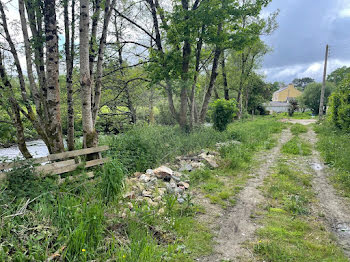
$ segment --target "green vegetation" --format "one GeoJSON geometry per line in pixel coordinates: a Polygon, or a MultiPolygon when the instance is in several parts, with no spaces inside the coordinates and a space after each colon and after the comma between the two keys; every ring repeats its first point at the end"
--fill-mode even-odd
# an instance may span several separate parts
{"type": "MultiPolygon", "coordinates": [[[[320,98],[321,94],[321,90],[322,84],[320,83],[312,83],[307,85],[301,97],[298,99],[302,105],[304,105],[311,110],[313,114],[317,115],[319,112],[320,98]]],[[[328,103],[328,98],[331,94],[335,87],[334,83],[328,82],[327,81],[325,92],[325,96],[324,105],[326,106],[328,103]]]]}
{"type": "Polygon", "coordinates": [[[282,146],[282,150],[281,151],[286,154],[299,155],[308,156],[306,155],[311,155],[312,151],[311,149],[311,145],[307,142],[304,141],[304,140],[297,136],[294,136],[292,139],[282,146]]]}
{"type": "Polygon", "coordinates": [[[0,261],[43,261],[56,252],[66,261],[112,260],[117,261],[192,261],[197,257],[209,254],[212,250],[212,234],[205,224],[201,224],[194,219],[197,212],[205,212],[202,207],[194,205],[190,196],[181,206],[173,195],[165,196],[165,204],[154,206],[144,201],[124,199],[121,195],[125,187],[124,178],[129,172],[140,171],[174,159],[177,155],[191,153],[206,147],[214,147],[215,142],[236,140],[220,149],[223,159],[223,167],[216,170],[206,169],[190,173],[191,187],[202,189],[213,202],[226,206],[235,202],[234,196],[245,184],[247,176],[243,170],[249,167],[254,151],[273,147],[277,140],[270,138],[272,134],[280,132],[285,124],[269,119],[257,118],[253,121],[240,121],[229,125],[227,131],[219,132],[211,128],[200,128],[190,134],[183,133],[178,127],[137,126],[119,137],[105,138],[102,143],[111,143],[111,153],[112,161],[100,169],[95,170],[95,180],[89,180],[84,176],[72,182],[68,180],[59,186],[56,179],[49,177],[42,179],[33,179],[33,169],[29,166],[13,169],[9,175],[11,179],[1,186],[0,207],[1,228],[0,235],[0,261]],[[235,177],[231,183],[223,183],[220,178],[235,177]],[[29,190],[25,190],[22,185],[27,185],[29,190]],[[125,163],[131,167],[125,168],[125,163]]]}
{"type": "Polygon", "coordinates": [[[280,114],[275,113],[271,116],[277,119],[286,119],[284,118],[293,119],[312,119],[312,113],[310,112],[303,112],[305,113],[300,112],[296,112],[292,115],[294,116],[290,116],[288,113],[278,113],[280,114]]]}
{"type": "Polygon", "coordinates": [[[326,230],[323,224],[315,219],[311,213],[311,209],[310,205],[314,199],[311,187],[311,175],[294,170],[285,163],[280,163],[275,173],[266,179],[263,188],[264,194],[268,201],[263,212],[264,217],[261,221],[264,227],[258,230],[258,241],[254,245],[254,252],[258,255],[261,260],[270,261],[298,261],[302,262],[307,261],[348,261],[341,249],[337,247],[333,238],[326,230]]]}
{"type": "Polygon", "coordinates": [[[291,131],[293,135],[298,135],[303,133],[307,133],[308,129],[308,127],[304,125],[297,123],[298,124],[294,124],[291,128],[291,131]]]}
{"type": "Polygon", "coordinates": [[[330,113],[328,118],[330,122],[338,128],[348,132],[350,131],[350,91],[349,87],[350,81],[350,75],[348,75],[338,84],[337,89],[330,98],[330,113]]]}
{"type": "Polygon", "coordinates": [[[348,197],[350,197],[350,149],[349,144],[350,138],[350,134],[336,128],[330,123],[324,123],[315,127],[315,129],[318,135],[318,142],[317,147],[320,152],[326,163],[333,167],[334,167],[334,174],[331,178],[335,185],[339,189],[348,197]]]}
{"type": "Polygon", "coordinates": [[[254,166],[252,160],[255,153],[261,150],[274,148],[278,140],[272,134],[280,133],[284,127],[283,123],[268,119],[258,118],[257,120],[231,124],[226,131],[227,136],[237,141],[228,144],[220,149],[220,154],[223,160],[220,168],[213,170],[206,169],[202,170],[198,170],[193,173],[190,173],[191,183],[200,187],[205,195],[210,199],[212,203],[216,203],[225,208],[235,203],[235,197],[244,186],[249,176],[248,170],[254,166]]]}
{"type": "Polygon", "coordinates": [[[233,119],[236,114],[237,110],[236,103],[235,99],[228,100],[222,99],[218,99],[213,102],[209,105],[210,109],[209,113],[210,115],[215,129],[222,132],[222,131],[227,130],[226,129],[228,125],[233,119]]]}

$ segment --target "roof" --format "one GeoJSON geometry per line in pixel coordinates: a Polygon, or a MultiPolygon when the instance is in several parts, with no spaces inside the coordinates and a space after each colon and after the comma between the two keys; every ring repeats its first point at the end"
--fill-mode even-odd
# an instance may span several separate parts
{"type": "Polygon", "coordinates": [[[275,92],[273,93],[278,93],[283,91],[289,88],[289,86],[282,88],[278,90],[275,92]]]}
{"type": "Polygon", "coordinates": [[[266,103],[262,104],[265,106],[276,107],[284,107],[289,106],[289,103],[287,102],[281,102],[274,101],[266,103]]]}

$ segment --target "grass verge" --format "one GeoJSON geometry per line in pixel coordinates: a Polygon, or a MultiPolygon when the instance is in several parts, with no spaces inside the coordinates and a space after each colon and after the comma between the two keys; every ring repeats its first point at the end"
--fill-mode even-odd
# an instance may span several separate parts
{"type": "Polygon", "coordinates": [[[327,123],[320,124],[322,125],[315,126],[315,130],[318,136],[317,149],[320,151],[322,156],[327,164],[333,167],[334,173],[331,177],[332,181],[338,190],[342,192],[345,197],[350,197],[350,134],[339,130],[327,123]]]}
{"type": "Polygon", "coordinates": [[[263,213],[264,218],[260,221],[264,227],[257,231],[258,241],[253,246],[254,252],[261,260],[268,261],[325,261],[348,261],[341,249],[337,247],[332,235],[326,231],[325,227],[312,213],[310,205],[314,199],[311,184],[311,176],[292,169],[284,163],[280,163],[275,173],[266,179],[262,190],[267,200],[267,204],[263,213]]]}

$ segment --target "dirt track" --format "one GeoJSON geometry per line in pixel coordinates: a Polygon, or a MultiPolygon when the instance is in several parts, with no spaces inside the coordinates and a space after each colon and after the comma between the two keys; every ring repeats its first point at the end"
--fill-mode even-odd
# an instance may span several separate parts
{"type": "MultiPolygon", "coordinates": [[[[237,204],[232,208],[226,211],[223,215],[216,219],[216,224],[219,228],[215,239],[216,243],[213,255],[197,260],[207,262],[232,261],[256,261],[252,252],[245,247],[243,243],[255,239],[255,233],[259,226],[254,221],[251,217],[257,209],[260,203],[263,203],[264,199],[259,189],[259,187],[270,173],[272,168],[281,155],[280,150],[283,144],[289,141],[292,136],[289,129],[283,131],[276,147],[269,151],[260,153],[256,156],[261,162],[260,166],[252,173],[253,178],[249,180],[245,187],[237,197],[237,204]]],[[[300,157],[296,160],[295,165],[302,169],[313,173],[313,189],[315,190],[319,203],[315,203],[316,212],[325,214],[325,221],[328,226],[328,230],[333,232],[336,236],[346,255],[350,257],[350,206],[349,201],[339,196],[329,182],[327,177],[330,170],[326,168],[321,160],[319,153],[315,148],[317,140],[315,132],[310,129],[309,132],[302,136],[313,145],[313,152],[311,157],[300,157]]],[[[293,120],[292,123],[299,123],[304,125],[308,125],[317,121],[315,120],[293,120]]]]}

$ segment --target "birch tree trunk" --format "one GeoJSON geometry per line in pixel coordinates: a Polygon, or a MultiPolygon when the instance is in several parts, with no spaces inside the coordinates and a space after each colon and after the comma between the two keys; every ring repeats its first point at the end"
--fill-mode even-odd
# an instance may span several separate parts
{"type": "Polygon", "coordinates": [[[83,142],[84,148],[93,147],[97,145],[98,141],[98,137],[96,132],[94,128],[92,115],[91,98],[91,83],[89,63],[89,0],[80,0],[80,40],[79,44],[80,48],[80,80],[82,97],[82,111],[83,133],[83,142]]]}
{"type": "Polygon", "coordinates": [[[53,144],[52,153],[56,153],[63,152],[64,150],[61,121],[60,102],[59,73],[59,64],[58,41],[57,29],[56,12],[56,0],[45,0],[44,16],[45,24],[46,46],[46,65],[47,73],[46,71],[47,81],[47,96],[48,114],[50,122],[48,126],[50,138],[53,144]]]}

